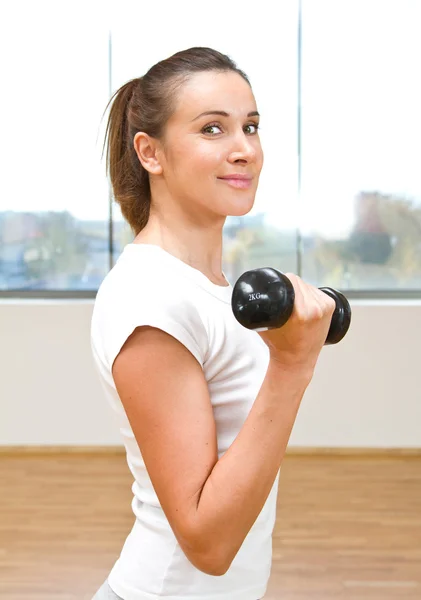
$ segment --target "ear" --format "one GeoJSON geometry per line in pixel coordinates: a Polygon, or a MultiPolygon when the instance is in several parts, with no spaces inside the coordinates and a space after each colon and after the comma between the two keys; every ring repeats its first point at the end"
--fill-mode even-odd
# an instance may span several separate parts
{"type": "Polygon", "coordinates": [[[157,151],[157,145],[156,140],[144,132],[137,132],[134,137],[134,147],[139,160],[144,168],[150,173],[156,175],[162,174],[162,167],[159,160],[159,154],[157,151]]]}

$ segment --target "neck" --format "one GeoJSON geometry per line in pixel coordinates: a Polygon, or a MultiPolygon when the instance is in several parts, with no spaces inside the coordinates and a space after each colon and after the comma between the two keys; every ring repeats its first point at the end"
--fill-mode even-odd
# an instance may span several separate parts
{"type": "Polygon", "coordinates": [[[145,243],[157,245],[189,265],[199,270],[212,281],[220,285],[225,284],[226,280],[222,273],[222,260],[223,240],[222,231],[225,218],[221,218],[218,223],[211,226],[201,227],[196,224],[175,222],[167,223],[165,219],[159,218],[151,213],[147,226],[135,238],[134,243],[145,243]]]}

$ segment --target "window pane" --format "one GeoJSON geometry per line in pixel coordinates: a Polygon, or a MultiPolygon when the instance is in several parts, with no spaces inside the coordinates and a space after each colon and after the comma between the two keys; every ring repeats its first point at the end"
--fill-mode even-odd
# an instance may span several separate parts
{"type": "Polygon", "coordinates": [[[0,290],[22,289],[63,290],[96,289],[108,269],[108,184],[105,174],[105,160],[101,163],[101,119],[109,96],[108,32],[106,20],[98,13],[98,4],[38,1],[24,4],[24,19],[21,3],[9,3],[1,8],[0,55],[9,57],[2,64],[3,93],[1,97],[0,124],[1,129],[0,156],[2,163],[0,209],[0,290]]]}
{"type": "Polygon", "coordinates": [[[115,263],[127,243],[132,242],[135,237],[130,227],[123,217],[119,205],[113,201],[112,207],[113,215],[113,263],[115,263]]]}
{"type": "Polygon", "coordinates": [[[165,19],[162,18],[162,6],[158,3],[143,3],[125,0],[123,12],[116,6],[112,19],[113,59],[112,86],[113,92],[128,80],[142,75],[154,64],[180,50],[196,46],[210,46],[232,57],[241,69],[249,76],[261,117],[261,140],[265,156],[265,161],[254,206],[250,213],[242,217],[228,217],[224,231],[223,269],[230,280],[236,280],[243,271],[252,268],[270,266],[286,271],[296,271],[297,175],[297,30],[298,4],[295,0],[279,4],[275,19],[271,3],[260,3],[257,15],[255,2],[248,0],[239,5],[216,0],[212,4],[212,17],[204,17],[195,0],[183,1],[181,20],[179,3],[168,3],[165,7],[165,19]],[[159,44],[155,27],[144,27],[139,36],[139,23],[159,23],[159,44]],[[260,43],[264,35],[264,44],[260,43]]]}
{"type": "Polygon", "coordinates": [[[341,0],[303,0],[302,89],[302,185],[300,222],[304,237],[303,277],[314,284],[335,286],[346,289],[421,289],[421,110],[421,88],[419,78],[421,3],[417,0],[341,0]]]}

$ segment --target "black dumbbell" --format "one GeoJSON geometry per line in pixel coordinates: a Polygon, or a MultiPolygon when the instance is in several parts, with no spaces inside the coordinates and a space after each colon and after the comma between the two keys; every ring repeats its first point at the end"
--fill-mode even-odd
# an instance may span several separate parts
{"type": "MultiPolygon", "coordinates": [[[[294,287],[289,279],[281,272],[275,269],[267,267],[251,270],[243,273],[234,285],[231,304],[234,315],[238,322],[246,328],[254,330],[262,330],[280,328],[285,324],[292,314],[295,297],[294,287]]],[[[336,304],[325,345],[335,344],[342,340],[349,328],[351,320],[351,307],[345,296],[340,292],[328,287],[318,288],[334,299],[336,304]]]]}

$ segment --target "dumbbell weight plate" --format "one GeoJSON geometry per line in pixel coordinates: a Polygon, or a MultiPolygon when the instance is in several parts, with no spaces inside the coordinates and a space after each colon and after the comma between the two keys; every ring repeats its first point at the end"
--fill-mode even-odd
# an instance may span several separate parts
{"type": "Polygon", "coordinates": [[[351,320],[351,307],[346,297],[340,292],[332,288],[326,287],[318,288],[335,300],[336,306],[335,310],[332,316],[332,320],[325,345],[335,344],[342,340],[346,334],[350,326],[351,320]]]}
{"type": "Polygon", "coordinates": [[[291,282],[282,272],[269,267],[246,271],[238,280],[233,289],[231,303],[234,314],[239,323],[249,329],[257,330],[260,323],[262,329],[270,329],[282,327],[287,321],[292,313],[295,297],[294,287],[291,282]]]}

